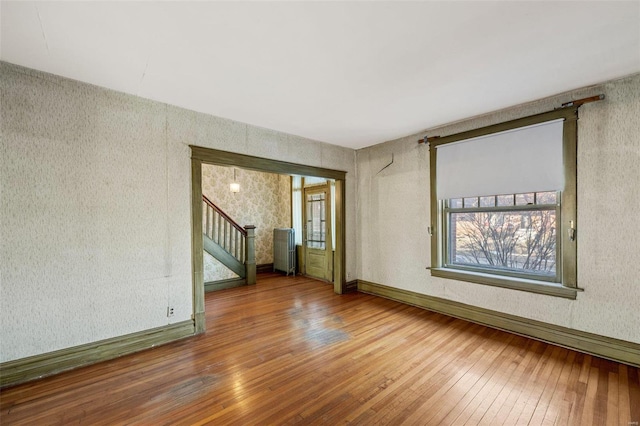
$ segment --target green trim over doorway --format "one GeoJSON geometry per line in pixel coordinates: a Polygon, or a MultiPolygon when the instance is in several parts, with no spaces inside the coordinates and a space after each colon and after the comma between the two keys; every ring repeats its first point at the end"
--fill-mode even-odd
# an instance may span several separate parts
{"type": "Polygon", "coordinates": [[[192,159],[197,159],[204,163],[217,165],[232,166],[249,170],[275,173],[289,175],[314,176],[341,180],[345,180],[346,172],[336,170],[304,165],[241,154],[189,145],[192,151],[192,159]]]}

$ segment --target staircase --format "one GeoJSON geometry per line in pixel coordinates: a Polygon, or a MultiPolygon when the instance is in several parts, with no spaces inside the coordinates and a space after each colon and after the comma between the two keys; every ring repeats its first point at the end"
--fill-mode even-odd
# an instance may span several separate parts
{"type": "Polygon", "coordinates": [[[248,225],[243,228],[206,197],[203,194],[203,242],[204,250],[246,281],[247,284],[255,284],[256,264],[255,266],[254,226],[248,225]]]}

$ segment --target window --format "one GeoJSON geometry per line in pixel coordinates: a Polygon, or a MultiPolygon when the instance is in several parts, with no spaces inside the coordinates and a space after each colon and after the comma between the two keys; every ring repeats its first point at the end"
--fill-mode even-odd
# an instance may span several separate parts
{"type": "Polygon", "coordinates": [[[444,265],[451,268],[555,282],[559,282],[558,253],[559,245],[557,241],[556,220],[559,215],[559,192],[534,192],[530,193],[458,198],[445,200],[443,204],[443,213],[445,229],[445,254],[444,265]]]}
{"type": "Polygon", "coordinates": [[[326,215],[325,206],[326,208],[325,192],[307,195],[306,201],[307,205],[306,215],[307,223],[306,231],[307,235],[307,247],[316,249],[325,250],[326,246],[326,215]]]}
{"type": "Polygon", "coordinates": [[[577,107],[561,109],[538,115],[437,139],[431,143],[431,164],[432,275],[442,277],[571,298],[576,296],[576,131],[577,107]]]}

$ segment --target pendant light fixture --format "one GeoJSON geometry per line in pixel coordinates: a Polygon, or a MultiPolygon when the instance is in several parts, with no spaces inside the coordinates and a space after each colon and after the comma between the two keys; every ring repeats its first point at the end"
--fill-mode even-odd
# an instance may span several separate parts
{"type": "Polygon", "coordinates": [[[240,192],[240,185],[237,181],[236,176],[236,170],[234,167],[234,177],[233,181],[230,185],[230,190],[232,193],[236,193],[240,192]]]}

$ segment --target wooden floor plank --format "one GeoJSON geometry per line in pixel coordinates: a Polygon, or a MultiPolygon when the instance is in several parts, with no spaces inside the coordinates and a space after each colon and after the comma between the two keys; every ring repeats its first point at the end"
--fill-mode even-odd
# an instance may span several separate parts
{"type": "Polygon", "coordinates": [[[521,354],[511,361],[516,367],[514,373],[494,382],[493,385],[493,391],[487,394],[480,406],[474,411],[472,415],[464,424],[466,425],[489,424],[493,424],[494,418],[502,408],[505,402],[511,394],[515,394],[513,389],[515,384],[519,383],[528,370],[537,362],[538,354],[536,348],[542,347],[541,342],[526,340],[519,342],[522,346],[521,354]]]}
{"type": "Polygon", "coordinates": [[[551,398],[559,382],[562,378],[561,372],[568,362],[567,358],[568,350],[561,348],[556,348],[555,354],[557,354],[557,358],[553,358],[552,368],[550,373],[547,374],[546,379],[543,376],[540,387],[541,391],[528,401],[525,411],[521,414],[518,424],[542,424],[547,410],[551,402],[551,398]]]}
{"type": "Polygon", "coordinates": [[[483,401],[485,396],[496,395],[495,385],[512,373],[516,365],[513,361],[521,350],[512,342],[518,338],[514,334],[506,344],[505,348],[482,376],[478,376],[474,370],[471,374],[476,374],[477,379],[473,385],[468,388],[463,397],[456,401],[453,398],[449,405],[454,404],[451,408],[444,404],[432,419],[442,424],[464,424],[483,401]]]}
{"type": "Polygon", "coordinates": [[[100,425],[183,425],[206,424],[224,425],[317,424],[436,424],[451,425],[504,424],[634,424],[640,415],[640,375],[637,369],[366,294],[335,295],[331,285],[303,277],[285,277],[279,274],[260,274],[256,285],[208,293],[205,297],[207,332],[198,336],[0,391],[0,424],[5,425],[48,425],[71,424],[100,425]]]}
{"type": "Polygon", "coordinates": [[[627,369],[626,365],[621,364],[617,367],[619,368],[618,381],[618,424],[627,424],[631,421],[630,418],[631,411],[630,409],[629,386],[627,369]]]}
{"type": "Polygon", "coordinates": [[[563,399],[568,390],[569,378],[573,372],[578,371],[574,368],[577,364],[575,360],[577,353],[572,351],[568,351],[568,355],[565,362],[563,363],[559,378],[550,393],[547,393],[544,404],[538,404],[532,418],[531,424],[535,424],[538,418],[536,415],[541,415],[544,410],[544,416],[540,423],[543,425],[552,425],[556,424],[557,420],[560,416],[560,412],[564,412],[568,417],[568,406],[563,399]],[[553,401],[560,401],[560,404],[554,404],[553,401]]]}
{"type": "Polygon", "coordinates": [[[544,366],[553,349],[553,347],[541,345],[539,350],[541,351],[529,364],[517,382],[511,382],[507,390],[508,394],[500,403],[500,407],[493,417],[483,417],[480,424],[484,425],[507,424],[515,424],[526,402],[528,393],[536,377],[536,372],[544,366]]]}
{"type": "Polygon", "coordinates": [[[488,371],[505,348],[503,345],[494,345],[481,353],[478,353],[478,357],[472,364],[468,363],[468,369],[463,368],[458,368],[456,373],[449,381],[445,383],[418,408],[407,418],[408,424],[441,424],[442,417],[446,416],[465,395],[477,380],[488,371]],[[447,388],[449,383],[451,383],[451,387],[447,388]]]}
{"type": "Polygon", "coordinates": [[[483,349],[476,350],[477,334],[469,337],[466,330],[457,336],[446,339],[446,347],[438,347],[437,351],[451,354],[451,358],[447,357],[437,357],[437,362],[425,363],[411,375],[389,386],[381,386],[375,397],[366,404],[374,404],[372,408],[376,412],[380,412],[386,409],[389,400],[394,398],[396,392],[404,392],[407,388],[413,391],[417,398],[407,403],[402,410],[392,413],[393,418],[392,422],[398,423],[413,413],[417,407],[425,403],[434,393],[443,391],[443,386],[448,388],[451,384],[455,383],[466,368],[478,359],[484,351],[483,349]]]}
{"type": "Polygon", "coordinates": [[[634,426],[640,425],[640,369],[631,367],[627,367],[628,375],[629,397],[629,422],[634,426]]]}
{"type": "Polygon", "coordinates": [[[617,373],[611,372],[610,371],[609,376],[607,398],[606,424],[610,426],[614,426],[618,424],[619,415],[618,410],[619,397],[618,392],[619,388],[618,387],[619,378],[617,373]]]}

